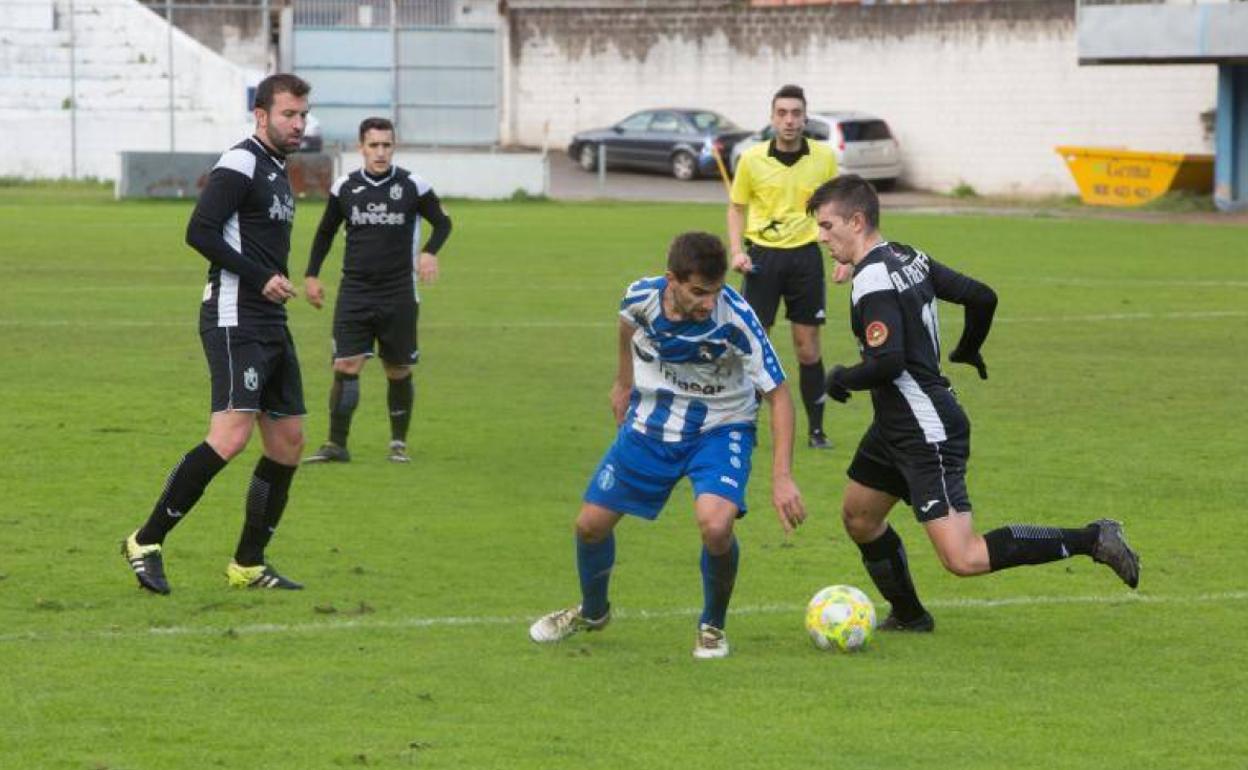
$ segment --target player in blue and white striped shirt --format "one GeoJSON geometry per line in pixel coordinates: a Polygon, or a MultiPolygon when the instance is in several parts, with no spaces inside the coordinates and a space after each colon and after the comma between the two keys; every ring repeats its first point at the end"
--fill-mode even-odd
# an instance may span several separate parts
{"type": "Polygon", "coordinates": [[[655,520],[680,478],[689,477],[695,494],[694,508],[703,543],[701,565],[705,598],[694,655],[699,658],[719,658],[729,654],[723,629],[737,569],[739,549],[732,531],[735,519],[744,515],[760,392],[773,410],[773,502],[784,530],[790,531],[806,518],[801,497],[791,475],[794,408],[778,358],[754,312],[738,293],[724,285],[728,259],[722,242],[712,234],[693,232],[680,235],[670,245],[666,275],[631,283],[620,305],[618,374],[611,392],[612,409],[621,430],[590,481],[576,525],[578,567],[582,593],[582,604],[541,617],[529,630],[534,642],[556,642],[582,630],[600,630],[609,622],[608,581],[614,562],[614,528],[624,514],[655,520]]]}

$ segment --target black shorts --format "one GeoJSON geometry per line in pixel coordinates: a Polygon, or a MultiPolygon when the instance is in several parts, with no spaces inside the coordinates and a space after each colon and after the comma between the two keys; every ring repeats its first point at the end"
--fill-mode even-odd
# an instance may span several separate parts
{"type": "Polygon", "coordinates": [[[374,355],[374,341],[378,344],[381,360],[392,365],[414,365],[419,359],[417,330],[419,303],[412,294],[381,296],[344,290],[339,296],[335,309],[333,325],[333,358],[340,359],[374,355]]]}
{"type": "Polygon", "coordinates": [[[817,244],[813,242],[796,248],[772,248],[750,243],[746,250],[755,268],[745,276],[742,287],[742,294],[755,312],[763,326],[769,328],[774,325],[780,300],[783,296],[786,309],[785,317],[792,323],[817,326],[826,323],[826,282],[823,258],[817,244]]]}
{"type": "Polygon", "coordinates": [[[972,510],[966,487],[966,472],[970,448],[970,431],[957,435],[950,435],[945,442],[928,443],[921,437],[899,441],[888,441],[874,421],[864,434],[847,472],[849,478],[873,489],[885,492],[906,501],[912,508],[918,521],[926,522],[945,517],[950,509],[969,514],[972,510]]]}
{"type": "Polygon", "coordinates": [[[210,328],[200,334],[211,377],[211,411],[263,411],[275,417],[302,415],[306,413],[303,397],[301,374],[294,344],[286,325],[274,325],[251,328],[231,327],[210,328]]]}

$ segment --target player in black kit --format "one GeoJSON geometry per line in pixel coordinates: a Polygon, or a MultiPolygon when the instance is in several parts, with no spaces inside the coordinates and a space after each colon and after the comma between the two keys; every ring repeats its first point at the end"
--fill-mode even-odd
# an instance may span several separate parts
{"type": "Polygon", "coordinates": [[[167,534],[194,506],[213,477],[246,447],[257,422],[265,447],[247,489],[243,532],[226,574],[231,587],[298,589],[303,586],[278,574],[266,561],[264,551],[282,515],[303,445],[302,416],[305,412],[299,364],[287,324],[284,303],[296,294],[286,272],[295,203],[286,174],[285,156],[298,149],[306,123],[310,85],[294,75],[277,74],[262,80],[255,93],[255,134],[226,151],[216,163],[198,200],[187,229],[186,241],[211,263],[200,311],[200,333],[211,376],[211,419],[207,438],[178,461],[146,523],[122,542],[122,552],[142,588],[162,595],[171,592],[163,568],[162,545],[167,534]]]}
{"type": "Polygon", "coordinates": [[[948,359],[973,366],[983,380],[988,376],[981,349],[992,324],[998,297],[988,286],[943,265],[910,246],[888,242],[878,233],[879,203],[873,187],[859,176],[846,174],[820,186],[809,199],[807,210],[817,220],[820,241],[839,264],[853,265],[851,323],[863,358],[856,366],[835,366],[827,378],[827,394],[842,403],[855,391],[870,390],[874,416],[849,467],[842,515],[846,531],[859,547],[866,570],[892,608],[881,630],[932,631],[935,622],[920,601],[910,576],[905,548],[885,518],[899,498],[907,501],[926,530],[944,567],[959,577],[1084,555],[1109,566],[1132,589],[1139,583],[1139,558],[1126,542],[1120,523],[1103,518],[1077,530],[1035,525],[1010,525],[979,536],[973,528],[965,477],[970,450],[970,423],[941,372],[937,299],[964,306],[964,332],[948,359]]]}
{"type": "Polygon", "coordinates": [[[376,117],[363,120],[358,131],[364,167],[335,181],[313,243],[305,278],[306,299],[318,309],[324,305],[324,289],[318,275],[340,225],[346,222],[346,245],[343,262],[343,278],[333,320],[333,383],[330,394],[330,439],[304,462],[313,463],[350,461],[347,442],[352,415],[359,401],[359,376],[367,357],[372,356],[376,339],[388,383],[388,401],[391,429],[388,458],[395,462],[408,462],[407,435],[414,396],[411,366],[418,361],[417,324],[420,304],[415,281],[433,282],[438,274],[437,253],[451,232],[451,223],[430,185],[424,179],[392,164],[396,136],[391,121],[376,117]],[[420,241],[422,219],[431,223],[432,232],[422,251],[420,241]]]}

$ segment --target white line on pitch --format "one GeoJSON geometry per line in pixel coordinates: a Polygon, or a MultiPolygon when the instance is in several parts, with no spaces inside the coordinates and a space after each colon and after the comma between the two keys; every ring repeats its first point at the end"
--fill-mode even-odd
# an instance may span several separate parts
{"type": "MultiPolygon", "coordinates": [[[[158,627],[136,630],[91,630],[53,634],[34,632],[0,634],[0,642],[112,639],[175,636],[209,637],[227,635],[250,636],[330,632],[357,630],[392,630],[476,626],[502,626],[528,624],[537,616],[444,616],[370,620],[365,618],[337,619],[311,623],[241,625],[237,626],[180,626],[158,627]]],[[[931,608],[974,609],[989,609],[1001,607],[1050,605],[1113,605],[1239,602],[1248,600],[1248,591],[1230,591],[1186,596],[1170,596],[1127,593],[1108,595],[1062,596],[1020,596],[991,599],[958,598],[929,600],[924,603],[931,608]]],[[[618,619],[664,619],[696,616],[700,610],[693,608],[660,610],[619,610],[614,613],[618,619]]],[[[769,604],[732,608],[733,616],[796,613],[803,611],[803,606],[794,604],[769,604]]]]}
{"type": "MultiPolygon", "coordinates": [[[[1006,316],[995,319],[999,323],[1076,323],[1153,320],[1211,320],[1248,317],[1248,311],[1224,310],[1204,311],[1148,312],[1054,316],[1006,316]]],[[[193,321],[101,319],[50,319],[44,320],[0,319],[0,327],[75,328],[119,327],[130,328],[188,328],[193,325],[193,321]]],[[[467,322],[459,323],[435,322],[423,325],[424,329],[454,330],[576,328],[614,328],[616,323],[609,321],[574,321],[497,320],[488,322],[467,322]]]]}

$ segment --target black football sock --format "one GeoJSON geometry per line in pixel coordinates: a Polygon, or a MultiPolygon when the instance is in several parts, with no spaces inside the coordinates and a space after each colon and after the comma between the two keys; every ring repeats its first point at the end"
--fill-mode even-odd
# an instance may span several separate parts
{"type": "Polygon", "coordinates": [[[242,566],[257,566],[264,563],[264,550],[276,529],[286,506],[290,485],[297,466],[286,466],[262,455],[256,466],[247,492],[245,521],[239,543],[235,553],[235,561],[242,566]]]}
{"type": "Polygon", "coordinates": [[[392,440],[405,442],[409,428],[414,397],[414,388],[412,376],[409,372],[408,377],[398,380],[388,380],[388,403],[391,427],[391,434],[392,440]]]}
{"type": "Polygon", "coordinates": [[[801,395],[808,419],[808,432],[812,433],[823,430],[823,426],[825,374],[821,358],[813,364],[799,364],[799,383],[801,395]]]}
{"type": "Polygon", "coordinates": [[[917,595],[909,570],[905,548],[900,538],[890,524],[880,537],[869,543],[858,543],[864,565],[878,590],[891,605],[893,613],[905,624],[925,616],[926,612],[917,595]]]}
{"type": "Polygon", "coordinates": [[[163,491],[146,522],[136,535],[136,540],[142,545],[162,543],[165,537],[199,500],[210,481],[227,463],[208,443],[201,443],[187,453],[171,471],[163,491]]]}
{"type": "Polygon", "coordinates": [[[330,396],[330,441],[340,447],[346,448],[352,415],[359,401],[359,387],[358,374],[347,374],[335,371],[330,396]]]}
{"type": "Polygon", "coordinates": [[[991,572],[1023,565],[1041,564],[1064,559],[1077,554],[1090,555],[1098,534],[1098,527],[1090,526],[1079,529],[1068,529],[1029,525],[1011,525],[987,532],[984,536],[987,547],[991,572]]]}

